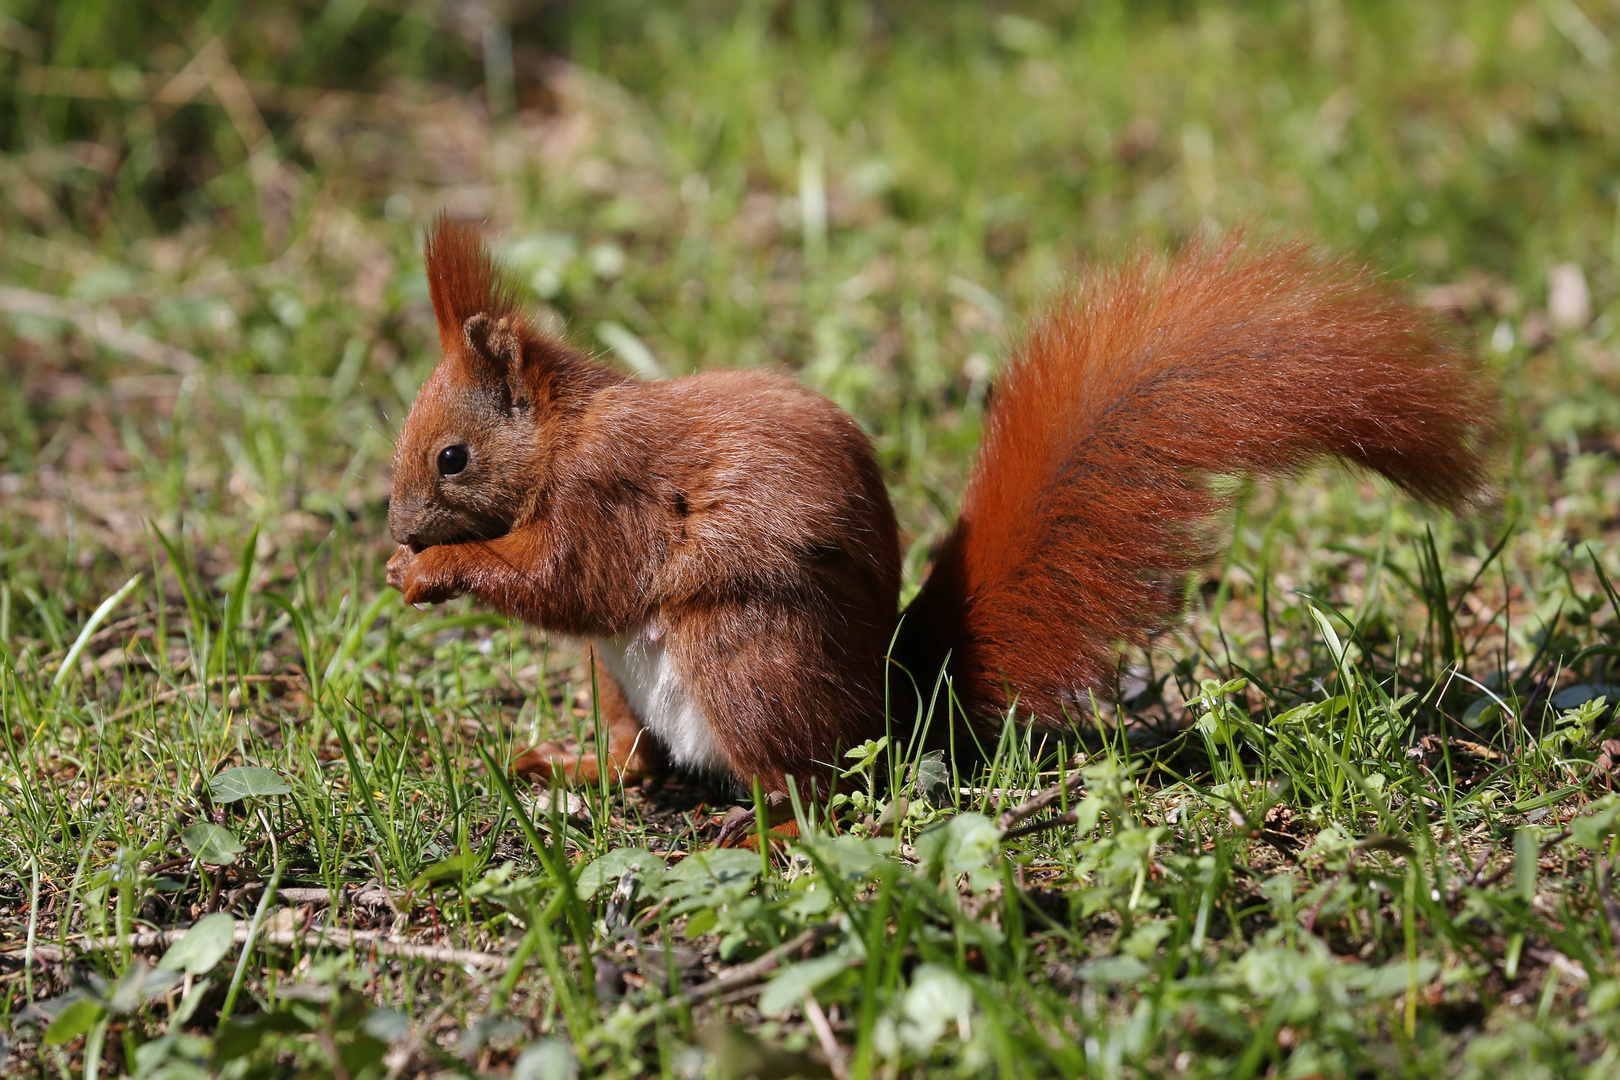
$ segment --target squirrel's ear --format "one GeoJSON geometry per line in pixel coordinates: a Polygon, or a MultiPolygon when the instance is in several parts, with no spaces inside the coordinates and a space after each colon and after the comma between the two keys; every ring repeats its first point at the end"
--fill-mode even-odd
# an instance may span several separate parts
{"type": "Polygon", "coordinates": [[[524,324],[515,316],[492,317],[479,312],[466,319],[463,325],[460,352],[463,360],[481,382],[501,388],[511,406],[526,407],[531,404],[531,395],[524,373],[525,348],[527,340],[524,324]]]}
{"type": "Polygon", "coordinates": [[[442,350],[447,356],[463,348],[468,320],[480,314],[497,321],[519,314],[519,306],[513,285],[483,243],[476,226],[441,214],[430,227],[424,250],[430,293],[437,320],[442,350]]]}

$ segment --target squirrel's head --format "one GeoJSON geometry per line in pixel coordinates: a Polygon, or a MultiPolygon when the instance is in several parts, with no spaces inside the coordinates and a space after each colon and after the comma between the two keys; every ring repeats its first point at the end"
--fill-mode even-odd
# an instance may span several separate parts
{"type": "Polygon", "coordinates": [[[495,538],[509,532],[530,497],[542,486],[559,400],[587,388],[605,373],[564,345],[535,331],[521,315],[515,298],[472,227],[441,216],[428,235],[425,252],[430,286],[444,356],[420,391],[396,443],[388,524],[395,541],[418,550],[438,544],[495,538]]]}

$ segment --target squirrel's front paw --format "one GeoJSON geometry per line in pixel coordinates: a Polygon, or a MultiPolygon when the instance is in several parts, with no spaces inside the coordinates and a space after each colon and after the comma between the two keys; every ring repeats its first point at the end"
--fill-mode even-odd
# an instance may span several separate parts
{"type": "MultiPolygon", "coordinates": [[[[443,558],[435,557],[437,548],[429,548],[412,556],[406,549],[399,576],[401,581],[398,587],[403,594],[405,602],[418,606],[441,603],[460,595],[467,590],[458,585],[451,567],[446,566],[443,558]]],[[[400,559],[401,555],[397,553],[394,559],[400,559]]]]}
{"type": "Polygon", "coordinates": [[[404,592],[406,571],[415,557],[413,551],[407,546],[401,544],[387,562],[385,579],[387,586],[404,592]]]}

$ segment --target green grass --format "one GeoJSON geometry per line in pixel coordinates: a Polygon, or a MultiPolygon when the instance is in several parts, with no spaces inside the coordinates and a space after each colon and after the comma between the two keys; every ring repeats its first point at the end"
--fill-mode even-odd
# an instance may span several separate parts
{"type": "Polygon", "coordinates": [[[608,1076],[1612,1076],[1620,1008],[1614,778],[1620,510],[1620,19],[1598,3],[1139,5],[796,4],[556,5],[485,27],[471,4],[164,4],[16,0],[0,18],[0,910],[0,1069],[25,1075],[608,1076]],[[512,791],[495,764],[541,736],[593,737],[578,649],[458,602],[419,614],[382,587],[390,441],[436,351],[418,251],[422,224],[441,206],[480,215],[543,309],[583,345],[671,375],[723,364],[786,366],[859,417],[889,473],[915,581],[952,515],[998,355],[1080,262],[1243,222],[1307,235],[1391,270],[1445,309],[1505,386],[1510,419],[1492,502],[1464,521],[1426,515],[1370,481],[1333,472],[1247,492],[1225,559],[1193,586],[1190,623],[1134,666],[1123,724],[1090,726],[1061,748],[1008,733],[983,769],[918,759],[896,741],[851,758],[851,794],[800,811],[807,839],[769,854],[705,849],[729,793],[678,779],[631,790],[512,791]],[[1074,771],[1084,782],[1031,821],[1074,811],[1066,826],[1003,838],[997,816],[1074,771]],[[1591,318],[1552,319],[1548,282],[1560,263],[1580,267],[1591,318]]]}

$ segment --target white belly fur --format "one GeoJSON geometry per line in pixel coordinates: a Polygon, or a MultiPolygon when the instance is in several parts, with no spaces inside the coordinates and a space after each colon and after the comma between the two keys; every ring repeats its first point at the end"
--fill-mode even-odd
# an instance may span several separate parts
{"type": "Polygon", "coordinates": [[[728,765],[703,711],[688,692],[669,650],[667,635],[643,627],[615,638],[593,640],[595,651],[619,685],[638,718],[666,747],[671,763],[689,770],[724,772],[728,765]]]}

